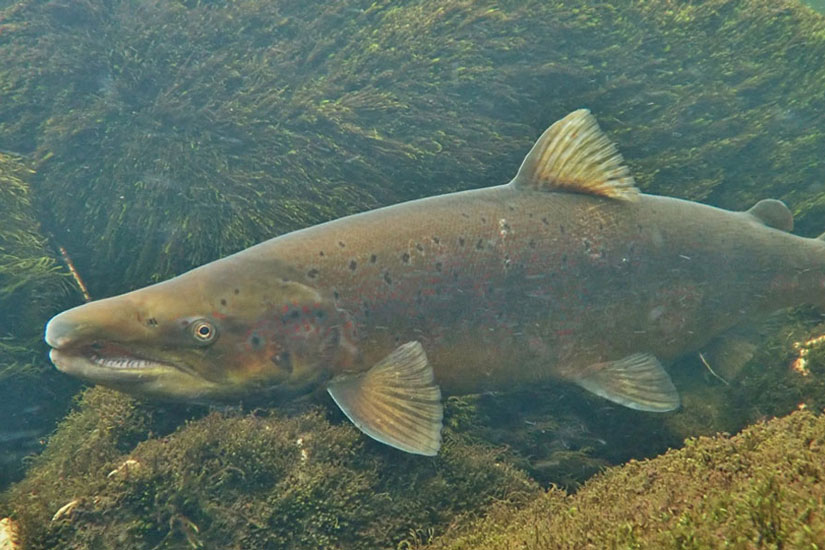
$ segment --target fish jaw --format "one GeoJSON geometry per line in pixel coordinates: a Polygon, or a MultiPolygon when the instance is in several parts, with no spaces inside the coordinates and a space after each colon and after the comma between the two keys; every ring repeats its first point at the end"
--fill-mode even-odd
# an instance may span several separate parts
{"type": "Polygon", "coordinates": [[[215,393],[217,385],[200,376],[181,358],[151,349],[142,342],[146,331],[136,319],[138,308],[124,296],[93,302],[70,309],[53,317],[46,325],[44,339],[51,348],[49,357],[58,370],[91,383],[99,384],[133,394],[172,400],[197,401],[201,396],[215,393]]]}
{"type": "Polygon", "coordinates": [[[103,356],[92,353],[87,354],[77,351],[64,351],[52,348],[49,355],[52,362],[58,370],[81,379],[87,382],[99,384],[133,394],[176,400],[196,400],[200,395],[211,393],[209,390],[212,385],[183,372],[175,366],[149,359],[145,359],[131,353],[119,355],[103,356]],[[205,386],[200,390],[195,389],[200,385],[205,386]],[[185,391],[177,390],[186,387],[185,391]]]}

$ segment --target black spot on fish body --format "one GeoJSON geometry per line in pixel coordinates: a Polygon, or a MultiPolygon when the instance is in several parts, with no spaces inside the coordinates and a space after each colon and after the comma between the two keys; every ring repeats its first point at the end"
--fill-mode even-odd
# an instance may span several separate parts
{"type": "MultiPolygon", "coordinates": [[[[151,317],[146,320],[146,325],[153,328],[158,326],[158,322],[155,317],[151,317]]],[[[223,303],[226,300],[222,300],[223,303]]]]}
{"type": "Polygon", "coordinates": [[[319,255],[320,257],[324,257],[325,255],[324,251],[319,251],[319,255]]]}
{"type": "Polygon", "coordinates": [[[461,215],[461,216],[465,218],[469,218],[470,217],[466,212],[462,212],[461,215]]]}
{"type": "Polygon", "coordinates": [[[355,260],[351,260],[349,263],[349,268],[351,271],[355,271],[357,268],[357,263],[355,260]]]}
{"type": "Polygon", "coordinates": [[[338,291],[334,289],[333,292],[333,297],[336,302],[339,300],[340,296],[339,292],[338,291]]]}
{"type": "Polygon", "coordinates": [[[254,333],[250,337],[249,341],[252,348],[253,349],[257,350],[261,348],[262,346],[262,340],[258,334],[254,333]]]}
{"type": "Polygon", "coordinates": [[[550,223],[547,217],[542,217],[542,223],[549,226],[550,224],[550,223]]]}
{"type": "Polygon", "coordinates": [[[227,303],[226,299],[222,299],[221,298],[220,303],[222,306],[226,306],[227,304],[227,303]]]}
{"type": "Polygon", "coordinates": [[[418,252],[423,252],[424,250],[424,248],[422,244],[420,243],[416,243],[416,248],[418,252]]]}
{"type": "Polygon", "coordinates": [[[487,221],[486,217],[482,216],[481,217],[481,222],[483,223],[487,223],[487,221]]]}
{"type": "Polygon", "coordinates": [[[233,292],[234,292],[235,295],[238,295],[240,292],[238,288],[235,288],[233,292]]]}
{"type": "Polygon", "coordinates": [[[590,252],[592,248],[592,246],[591,242],[587,239],[583,239],[583,243],[584,249],[586,252],[590,252]]]}
{"type": "Polygon", "coordinates": [[[377,261],[377,256],[376,254],[372,254],[370,257],[370,263],[375,264],[377,261]]]}
{"type": "Polygon", "coordinates": [[[535,239],[530,239],[528,243],[528,246],[535,249],[537,245],[535,239]]]}
{"type": "Polygon", "coordinates": [[[383,278],[386,284],[390,285],[392,284],[392,280],[389,271],[384,271],[383,276],[383,278]]]}
{"type": "Polygon", "coordinates": [[[465,240],[463,237],[459,237],[458,242],[460,247],[463,247],[465,244],[465,240]]]}
{"type": "Polygon", "coordinates": [[[565,233],[565,229],[564,225],[561,225],[559,226],[560,232],[563,236],[565,233]]]}
{"type": "Polygon", "coordinates": [[[312,279],[316,278],[319,274],[319,270],[315,268],[311,268],[307,273],[307,277],[311,279],[312,279]]]}
{"type": "Polygon", "coordinates": [[[434,236],[432,238],[433,243],[437,245],[441,244],[440,243],[440,239],[438,238],[440,237],[434,236]]]}
{"type": "Polygon", "coordinates": [[[343,241],[339,241],[338,244],[340,248],[345,248],[346,246],[346,245],[343,241]]]}
{"type": "Polygon", "coordinates": [[[406,252],[404,252],[401,257],[403,263],[408,264],[410,260],[410,254],[406,252]]]}
{"type": "Polygon", "coordinates": [[[479,250],[483,250],[484,246],[483,239],[479,239],[476,244],[476,249],[479,250]]]}
{"type": "Polygon", "coordinates": [[[436,262],[435,264],[435,268],[437,272],[441,272],[442,270],[442,263],[440,262],[436,262]]]}

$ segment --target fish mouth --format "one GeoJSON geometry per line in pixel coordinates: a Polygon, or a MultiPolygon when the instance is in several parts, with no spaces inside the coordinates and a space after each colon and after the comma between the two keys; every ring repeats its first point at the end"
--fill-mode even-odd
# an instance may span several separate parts
{"type": "Polygon", "coordinates": [[[112,384],[134,382],[149,382],[160,376],[173,372],[178,373],[187,372],[191,369],[182,369],[179,365],[156,359],[114,343],[95,343],[87,345],[55,348],[50,350],[50,359],[57,369],[65,373],[73,375],[94,383],[112,384]]]}

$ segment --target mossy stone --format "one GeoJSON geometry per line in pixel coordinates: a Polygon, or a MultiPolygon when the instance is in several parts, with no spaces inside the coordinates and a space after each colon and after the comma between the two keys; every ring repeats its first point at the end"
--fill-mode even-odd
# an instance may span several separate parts
{"type": "Polygon", "coordinates": [[[761,548],[818,548],[825,544],[825,513],[823,508],[825,467],[822,454],[825,449],[825,416],[803,411],[748,427],[740,435],[708,437],[688,440],[683,448],[649,460],[635,461],[610,469],[588,481],[577,493],[569,495],[554,488],[524,508],[501,506],[484,520],[463,526],[433,542],[427,549],[471,550],[618,548],[656,549],[761,548]]]}
{"type": "Polygon", "coordinates": [[[389,548],[410,538],[420,537],[462,515],[473,517],[494,501],[524,502],[538,494],[538,486],[518,470],[500,460],[499,453],[450,438],[437,459],[420,459],[367,440],[346,421],[330,423],[318,409],[285,418],[279,416],[212,412],[169,432],[176,411],[161,412],[112,391],[96,388],[86,392],[77,409],[61,425],[25,479],[6,494],[0,509],[12,515],[19,524],[27,548],[176,548],[190,545],[196,548],[389,548]],[[51,517],[67,503],[74,503],[55,521],[51,517]]]}

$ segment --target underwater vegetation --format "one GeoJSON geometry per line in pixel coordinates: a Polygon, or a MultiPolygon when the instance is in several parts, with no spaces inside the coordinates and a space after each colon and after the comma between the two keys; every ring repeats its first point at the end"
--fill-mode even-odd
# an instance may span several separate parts
{"type": "Polygon", "coordinates": [[[77,384],[58,376],[48,364],[45,347],[42,343],[42,323],[44,318],[58,310],[72,299],[69,286],[41,232],[32,201],[29,182],[34,173],[25,160],[9,154],[0,153],[0,211],[2,215],[0,226],[0,386],[0,405],[0,488],[21,472],[20,455],[38,450],[37,440],[49,431],[57,416],[62,414],[71,393],[76,391],[77,384]]]}
{"type": "Polygon", "coordinates": [[[823,451],[825,447],[825,416],[803,411],[748,427],[736,436],[701,437],[687,440],[684,447],[649,460],[632,462],[610,469],[588,481],[577,493],[570,495],[553,488],[526,507],[517,510],[504,505],[499,506],[483,520],[463,526],[425,547],[431,549],[471,550],[618,548],[654,549],[763,548],[820,548],[825,542],[825,496],[823,451]]]}
{"type": "Polygon", "coordinates": [[[431,537],[431,529],[462,516],[476,517],[476,511],[497,500],[522,504],[540,492],[537,484],[501,459],[501,453],[453,439],[447,442],[438,461],[416,459],[365,441],[355,428],[344,422],[330,423],[318,408],[287,418],[269,414],[211,413],[171,431],[163,413],[110,390],[94,388],[84,393],[76,410],[63,421],[42,455],[35,461],[27,477],[7,494],[27,549],[88,548],[390,548],[405,541],[431,537]]]}
{"type": "Polygon", "coordinates": [[[710,202],[728,208],[744,208],[767,196],[788,200],[805,230],[818,233],[822,228],[809,221],[825,211],[817,190],[825,174],[817,155],[822,148],[823,21],[812,12],[791,1],[721,0],[691,4],[664,1],[613,4],[578,1],[479,2],[423,0],[404,2],[350,0],[314,5],[301,1],[173,2],[51,2],[27,0],[6,8],[0,17],[0,57],[16,61],[0,66],[0,148],[29,153],[36,159],[36,199],[49,228],[69,251],[97,297],[163,278],[284,232],[352,212],[405,199],[506,182],[534,138],[551,121],[580,106],[590,107],[622,149],[643,190],[710,202]]]}
{"type": "MultiPolygon", "coordinates": [[[[41,326],[52,313],[82,300],[56,262],[55,243],[66,246],[95,298],[141,286],[286,231],[399,200],[506,182],[546,123],[578,107],[588,106],[619,145],[642,189],[742,210],[764,197],[783,198],[795,212],[798,233],[813,235],[825,230],[825,123],[825,21],[793,1],[715,0],[700,3],[553,1],[342,1],[320,4],[301,1],[21,1],[0,7],[0,148],[25,154],[0,158],[0,418],[18,423],[7,446],[33,451],[74,385],[46,368],[41,326]]],[[[822,421],[805,412],[757,426],[732,439],[700,440],[658,459],[611,470],[570,497],[555,489],[540,498],[537,482],[574,489],[603,467],[657,454],[693,435],[739,431],[744,425],[804,406],[817,411],[825,407],[825,349],[811,345],[806,376],[789,368],[799,356],[791,344],[825,332],[819,313],[807,308],[779,318],[742,365],[725,369],[708,361],[723,381],[692,356],[672,368],[685,408],[667,417],[639,416],[570,387],[452,398],[447,405],[448,445],[436,460],[407,457],[366,440],[327,408],[283,417],[260,412],[208,413],[144,403],[101,389],[88,390],[29,467],[27,478],[0,496],[0,516],[13,515],[31,548],[156,547],[418,547],[446,528],[480,516],[493,501],[504,500],[475,538],[457,538],[456,548],[532,541],[616,541],[616,546],[713,546],[718,533],[743,536],[741,545],[818,542],[823,522],[810,502],[821,504],[819,465],[808,463],[821,439],[822,421]],[[680,496],[667,516],[633,512],[666,502],[652,481],[663,478],[680,496]],[[721,471],[709,498],[694,482],[721,471]]],[[[18,477],[21,466],[17,455],[0,465],[0,476],[18,477]]],[[[0,431],[0,457],[9,456],[0,431]]]]}
{"type": "Polygon", "coordinates": [[[804,3],[813,9],[821,13],[825,13],[825,1],[821,0],[805,0],[804,3]]]}

